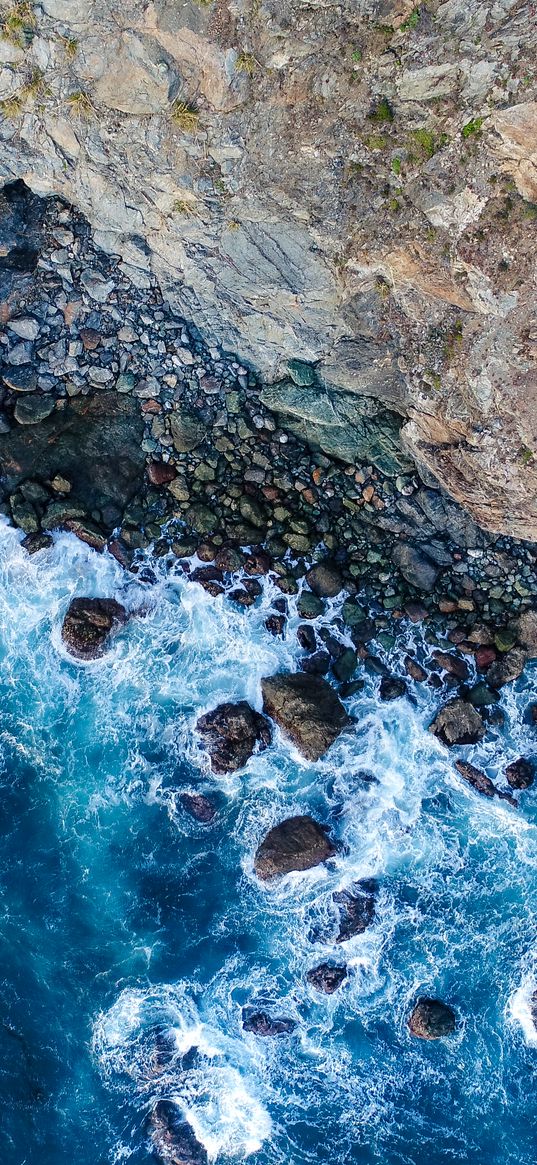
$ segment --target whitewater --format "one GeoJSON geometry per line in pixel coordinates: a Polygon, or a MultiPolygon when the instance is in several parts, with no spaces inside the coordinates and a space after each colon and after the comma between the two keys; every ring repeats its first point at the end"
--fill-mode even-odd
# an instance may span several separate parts
{"type": "MultiPolygon", "coordinates": [[[[68,534],[56,534],[53,547],[30,557],[20,545],[20,532],[0,525],[0,738],[1,1160],[14,1165],[150,1165],[147,1114],[159,1098],[175,1099],[213,1163],[262,1165],[449,1165],[528,1165],[535,1160],[537,1039],[529,1004],[537,983],[537,791],[521,792],[519,808],[480,797],[457,776],[452,755],[426,730],[442,699],[426,685],[414,685],[411,697],[382,704],[374,677],[346,705],[355,720],[320,763],[307,763],[277,731],[272,746],[230,777],[213,775],[193,729],[199,716],[224,700],[245,699],[260,710],[260,677],[299,666],[294,599],[284,640],[275,639],[263,625],[275,593],[268,581],[258,604],[244,612],[154,561],[154,581],[146,584],[68,534]],[[301,812],[329,825],[342,847],[326,865],[270,884],[260,884],[252,869],[255,850],[271,825],[301,812]],[[68,604],[75,595],[113,596],[135,614],[100,661],[74,662],[63,648],[59,629],[68,604]],[[333,894],[360,878],[376,878],[379,888],[374,923],[365,933],[337,946],[333,894]],[[411,1037],[406,1020],[418,995],[438,996],[455,1009],[458,1023],[455,1036],[430,1043],[411,1037]],[[263,1040],[241,1028],[244,1007],[266,1008],[297,1023],[291,1036],[263,1040]],[[308,970],[327,960],[347,963],[349,977],[333,996],[320,995],[306,980],[308,970]],[[209,826],[189,818],[179,799],[183,791],[210,795],[218,811],[209,826]],[[155,1071],[154,1032],[164,1033],[173,1054],[155,1071]]],[[[535,734],[525,721],[526,705],[536,697],[535,670],[528,669],[500,698],[504,717],[478,746],[456,750],[496,778],[516,757],[535,755],[535,734]]],[[[394,671],[410,645],[428,651],[422,632],[406,622],[390,654],[377,650],[394,671]]],[[[320,622],[329,622],[340,605],[333,600],[320,622]]]]}

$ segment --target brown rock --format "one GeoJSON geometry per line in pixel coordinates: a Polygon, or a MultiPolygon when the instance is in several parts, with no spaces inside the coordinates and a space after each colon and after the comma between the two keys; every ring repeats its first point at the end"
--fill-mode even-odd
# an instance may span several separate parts
{"type": "Polygon", "coordinates": [[[505,772],[506,779],[511,787],[517,789],[525,789],[530,787],[534,783],[535,766],[534,761],[521,757],[506,767],[505,772]]]}
{"type": "Polygon", "coordinates": [[[483,795],[490,798],[497,797],[508,802],[516,807],[517,803],[511,795],[498,790],[494,784],[486,774],[469,762],[459,760],[455,762],[455,766],[462,778],[478,792],[483,795]]]}
{"type": "Polygon", "coordinates": [[[198,719],[196,727],[203,739],[204,745],[210,756],[212,770],[220,773],[233,772],[245,765],[257,746],[262,750],[271,744],[271,732],[270,725],[266,718],[256,711],[245,701],[234,703],[224,703],[198,719]]]}
{"type": "Polygon", "coordinates": [[[336,566],[328,560],[314,565],[306,574],[306,582],[315,595],[328,598],[337,596],[343,590],[344,582],[340,573],[336,566]]]}
{"type": "Polygon", "coordinates": [[[204,824],[209,824],[214,818],[216,814],[216,808],[209,798],[201,794],[182,793],[180,797],[181,804],[187,813],[197,821],[204,824]]]}
{"type": "Polygon", "coordinates": [[[347,977],[348,973],[347,966],[330,963],[323,963],[307,972],[307,980],[316,990],[325,994],[333,994],[342,984],[347,977]]]}
{"type": "Polygon", "coordinates": [[[261,880],[269,880],[277,876],[294,871],[302,871],[315,867],[335,854],[336,849],[327,836],[327,830],[309,816],[295,816],[284,821],[271,829],[257,850],[254,863],[255,872],[261,880]]]}
{"type": "Polygon", "coordinates": [[[166,484],[174,480],[177,475],[177,471],[173,465],[164,462],[152,461],[147,465],[147,475],[151,484],[158,486],[166,484]]]}
{"type": "Polygon", "coordinates": [[[527,659],[525,651],[520,648],[513,648],[495,661],[488,669],[486,673],[486,680],[490,687],[497,689],[508,683],[512,682],[518,678],[522,673],[527,659]]]}
{"type": "Polygon", "coordinates": [[[454,654],[440,651],[434,651],[432,657],[435,662],[445,671],[462,681],[466,681],[469,676],[469,669],[467,663],[462,659],[454,654]]]}
{"type": "Polygon", "coordinates": [[[62,638],[72,656],[85,660],[92,660],[101,657],[107,650],[109,639],[127,620],[128,615],[124,607],[112,598],[74,598],[70,603],[62,627],[62,638]]]}
{"type": "Polygon", "coordinates": [[[471,704],[461,699],[452,699],[438,712],[428,729],[445,744],[449,746],[457,744],[470,744],[477,743],[485,734],[485,726],[480,715],[471,704]]]}
{"type": "Polygon", "coordinates": [[[417,1002],[408,1021],[408,1026],[411,1034],[419,1038],[430,1040],[441,1038],[452,1034],[456,1027],[456,1017],[452,1008],[439,1000],[424,997],[417,1002]]]}
{"type": "Polygon", "coordinates": [[[150,1115],[148,1123],[153,1147],[159,1161],[164,1165],[208,1165],[208,1158],[205,1148],[197,1139],[191,1127],[183,1118],[177,1105],[167,1100],[159,1100],[150,1115]]]}
{"type": "Polygon", "coordinates": [[[316,761],[323,755],[340,734],[352,722],[333,688],[320,677],[300,673],[290,674],[281,673],[262,679],[261,686],[263,701],[263,709],[279,726],[308,760],[316,761]]]}

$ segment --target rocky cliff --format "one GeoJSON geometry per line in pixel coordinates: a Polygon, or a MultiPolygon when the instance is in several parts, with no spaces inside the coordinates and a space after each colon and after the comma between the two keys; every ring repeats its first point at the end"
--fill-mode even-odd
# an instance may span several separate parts
{"type": "Polygon", "coordinates": [[[86,213],[104,250],[121,255],[121,270],[140,289],[155,275],[176,310],[212,339],[258,369],[266,382],[265,402],[291,430],[341,460],[353,463],[375,437],[394,472],[411,457],[468,508],[483,529],[537,540],[537,389],[533,368],[537,331],[531,320],[537,191],[537,121],[534,6],[526,3],[437,0],[414,8],[406,1],[218,0],[44,0],[38,4],[3,4],[0,46],[0,178],[23,179],[37,193],[59,193],[86,213]]]}

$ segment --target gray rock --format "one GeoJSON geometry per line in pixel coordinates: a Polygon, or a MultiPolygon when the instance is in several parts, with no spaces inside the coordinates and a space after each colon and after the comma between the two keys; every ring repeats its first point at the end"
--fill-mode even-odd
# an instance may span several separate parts
{"type": "Polygon", "coordinates": [[[326,561],[317,563],[309,569],[306,575],[306,581],[311,590],[318,596],[327,598],[336,597],[344,589],[344,581],[336,565],[328,560],[326,561]]]}
{"type": "Polygon", "coordinates": [[[80,279],[82,285],[91,299],[99,303],[105,303],[115,288],[115,284],[112,280],[108,280],[97,271],[87,269],[82,272],[80,279]]]}
{"type": "Polygon", "coordinates": [[[458,744],[475,744],[485,736],[485,726],[481,717],[474,707],[469,703],[461,699],[455,698],[447,703],[438,713],[428,729],[445,744],[451,746],[458,744]]]}
{"type": "Polygon", "coordinates": [[[334,846],[327,836],[327,829],[308,816],[297,816],[288,819],[271,829],[257,850],[254,862],[255,873],[262,880],[269,880],[277,876],[296,871],[304,871],[314,867],[334,855],[336,851],[334,846]]]}
{"type": "Polygon", "coordinates": [[[344,729],[350,725],[351,720],[333,688],[321,678],[300,673],[291,674],[281,673],[262,679],[261,684],[264,712],[274,720],[308,760],[314,761],[319,760],[344,729]]]}
{"type": "Polygon", "coordinates": [[[37,386],[37,373],[33,367],[28,365],[18,368],[10,368],[4,367],[1,374],[4,384],[9,388],[17,392],[34,392],[37,386]]]}
{"type": "Polygon", "coordinates": [[[307,972],[307,981],[318,991],[325,994],[333,994],[342,984],[348,976],[347,967],[343,964],[323,963],[312,969],[307,972]]]}
{"type": "Polygon", "coordinates": [[[202,737],[204,745],[210,756],[212,770],[219,773],[233,772],[245,766],[257,746],[263,751],[271,742],[271,730],[269,721],[253,709],[245,700],[234,703],[223,703],[197,720],[196,728],[202,737]]]}
{"type": "Polygon", "coordinates": [[[400,570],[406,581],[419,590],[429,592],[433,590],[440,572],[438,567],[422,549],[407,543],[399,543],[394,547],[392,555],[393,560],[400,570]]]}
{"type": "Polygon", "coordinates": [[[175,450],[181,453],[190,451],[197,447],[204,439],[206,432],[206,428],[199,414],[186,407],[182,407],[170,415],[170,430],[175,450]]]}
{"type": "Polygon", "coordinates": [[[208,1156],[204,1147],[197,1139],[191,1127],[184,1119],[178,1106],[170,1100],[159,1100],[149,1116],[148,1125],[154,1152],[162,1165],[208,1165],[208,1156]]]}
{"type": "Polygon", "coordinates": [[[15,405],[14,416],[17,422],[21,425],[34,425],[39,423],[49,416],[55,410],[55,401],[53,397],[35,394],[29,394],[17,400],[15,405]]]}
{"type": "Polygon", "coordinates": [[[40,323],[33,317],[19,317],[10,319],[8,325],[9,329],[21,338],[27,340],[32,341],[36,340],[40,330],[40,323]]]}

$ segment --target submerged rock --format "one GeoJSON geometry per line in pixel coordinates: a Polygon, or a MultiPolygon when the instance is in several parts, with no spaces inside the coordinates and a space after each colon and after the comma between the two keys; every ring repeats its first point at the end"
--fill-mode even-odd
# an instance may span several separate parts
{"type": "Polygon", "coordinates": [[[295,871],[302,871],[315,867],[335,854],[336,848],[327,836],[327,828],[319,824],[308,815],[290,817],[272,828],[258,848],[254,862],[255,873],[262,880],[268,880],[280,875],[295,871]]]}
{"type": "Polygon", "coordinates": [[[398,677],[392,676],[386,676],[381,679],[379,691],[379,696],[382,701],[387,702],[397,699],[407,694],[407,686],[404,680],[398,677]]]}
{"type": "Polygon", "coordinates": [[[316,676],[299,673],[293,674],[281,673],[262,679],[261,684],[263,700],[263,709],[279,726],[308,760],[316,761],[323,755],[340,734],[352,722],[333,688],[324,680],[316,676]]]}
{"type": "Polygon", "coordinates": [[[535,763],[529,759],[521,757],[507,766],[505,770],[505,775],[508,782],[511,787],[517,789],[527,789],[533,784],[535,775],[535,763]]]}
{"type": "Polygon", "coordinates": [[[417,1002],[409,1018],[408,1025],[411,1034],[419,1038],[430,1040],[441,1038],[452,1034],[456,1027],[456,1015],[451,1007],[439,1000],[424,997],[417,1002]]]}
{"type": "Polygon", "coordinates": [[[375,912],[375,895],[377,888],[375,881],[366,879],[360,882],[355,883],[350,890],[345,890],[334,893],[333,900],[340,908],[340,924],[336,942],[341,943],[364,932],[373,921],[375,912]]]}
{"type": "Polygon", "coordinates": [[[28,554],[32,555],[43,549],[46,549],[53,545],[53,538],[48,534],[41,532],[29,533],[22,541],[21,544],[27,552],[28,554]]]}
{"type": "Polygon", "coordinates": [[[508,802],[516,807],[518,802],[509,794],[498,790],[490,778],[484,772],[468,762],[459,760],[455,762],[455,766],[463,779],[481,794],[490,798],[495,796],[508,802]]]}
{"type": "Polygon", "coordinates": [[[330,963],[324,963],[308,971],[307,976],[307,980],[316,990],[325,994],[333,994],[342,984],[347,977],[348,973],[347,966],[330,963]]]}
{"type": "Polygon", "coordinates": [[[205,1148],[197,1139],[190,1125],[183,1118],[177,1105],[167,1100],[160,1100],[151,1113],[148,1122],[153,1148],[163,1165],[208,1165],[208,1157],[205,1148]]]}
{"type": "Polygon", "coordinates": [[[204,746],[209,754],[213,771],[220,773],[233,772],[245,765],[257,746],[264,750],[270,745],[272,736],[269,722],[264,716],[257,712],[245,700],[234,703],[223,703],[197,720],[196,729],[204,739],[204,746]]]}
{"type": "Polygon", "coordinates": [[[429,726],[429,731],[448,746],[463,744],[475,744],[485,736],[485,726],[480,715],[471,704],[459,698],[455,698],[447,703],[437,714],[435,718],[429,726]]]}
{"type": "Polygon", "coordinates": [[[214,818],[216,814],[216,809],[211,800],[202,794],[197,794],[183,793],[180,797],[180,803],[188,814],[196,820],[204,824],[209,824],[214,818]]]}
{"type": "Polygon", "coordinates": [[[69,605],[62,627],[62,638],[72,656],[86,660],[98,659],[106,652],[109,638],[128,620],[128,615],[124,607],[112,598],[74,598],[69,605]]]}
{"type": "Polygon", "coordinates": [[[243,1021],[242,1026],[245,1031],[264,1037],[269,1037],[286,1034],[290,1034],[296,1029],[296,1022],[290,1018],[284,1017],[273,1018],[267,1013],[263,1011],[251,1012],[247,1009],[243,1009],[243,1021]]]}

